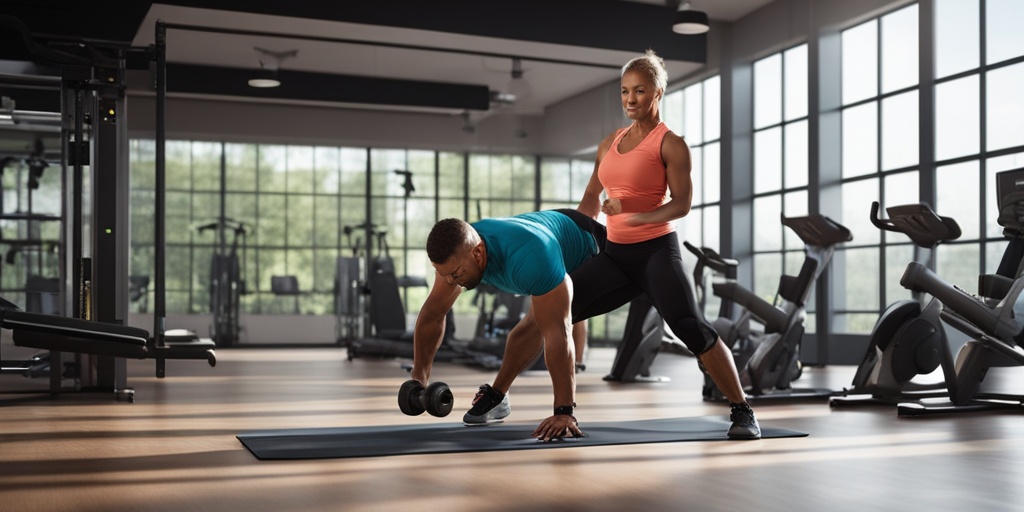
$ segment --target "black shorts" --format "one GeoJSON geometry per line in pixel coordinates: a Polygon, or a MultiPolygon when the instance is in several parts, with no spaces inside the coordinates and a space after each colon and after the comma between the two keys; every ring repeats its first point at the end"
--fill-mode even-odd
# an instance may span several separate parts
{"type": "Polygon", "coordinates": [[[589,233],[594,237],[599,251],[603,251],[607,239],[605,226],[598,222],[594,219],[574,209],[558,209],[554,210],[567,216],[571,219],[584,231],[589,233]]]}

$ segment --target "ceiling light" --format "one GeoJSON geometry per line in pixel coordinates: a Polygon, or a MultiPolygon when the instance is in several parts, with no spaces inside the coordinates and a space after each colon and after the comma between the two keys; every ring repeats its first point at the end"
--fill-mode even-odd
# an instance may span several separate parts
{"type": "Polygon", "coordinates": [[[673,25],[673,31],[680,34],[689,35],[702,34],[708,32],[710,28],[707,14],[705,12],[692,10],[688,1],[682,1],[679,7],[675,14],[673,25]]]}
{"type": "Polygon", "coordinates": [[[252,72],[248,81],[248,85],[255,88],[270,88],[279,87],[281,83],[278,77],[278,71],[280,62],[286,58],[297,56],[297,50],[293,50],[282,52],[277,52],[257,47],[253,48],[260,54],[259,61],[260,67],[252,72]]]}
{"type": "Polygon", "coordinates": [[[253,71],[248,81],[248,85],[255,88],[272,88],[280,86],[280,82],[277,77],[277,73],[268,69],[261,67],[261,68],[253,71]]]}

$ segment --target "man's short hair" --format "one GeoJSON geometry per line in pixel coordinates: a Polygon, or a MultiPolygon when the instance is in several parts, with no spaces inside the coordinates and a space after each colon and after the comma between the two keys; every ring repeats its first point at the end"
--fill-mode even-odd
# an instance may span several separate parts
{"type": "Polygon", "coordinates": [[[438,264],[443,264],[453,256],[459,247],[467,243],[469,238],[468,232],[469,226],[464,220],[453,218],[439,220],[432,228],[428,236],[426,244],[427,255],[431,262],[438,264]]]}

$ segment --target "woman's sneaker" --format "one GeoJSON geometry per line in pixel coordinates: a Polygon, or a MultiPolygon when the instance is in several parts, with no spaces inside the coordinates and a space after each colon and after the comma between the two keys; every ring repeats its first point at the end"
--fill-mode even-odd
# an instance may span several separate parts
{"type": "Polygon", "coordinates": [[[473,404],[471,408],[464,416],[463,420],[465,425],[475,426],[486,425],[500,422],[511,413],[508,396],[497,391],[488,384],[485,384],[480,387],[473,400],[473,404]]]}
{"type": "Polygon", "coordinates": [[[731,427],[728,433],[728,438],[733,439],[760,439],[761,433],[759,426],[752,410],[748,403],[731,403],[731,410],[730,419],[732,423],[731,427]]]}

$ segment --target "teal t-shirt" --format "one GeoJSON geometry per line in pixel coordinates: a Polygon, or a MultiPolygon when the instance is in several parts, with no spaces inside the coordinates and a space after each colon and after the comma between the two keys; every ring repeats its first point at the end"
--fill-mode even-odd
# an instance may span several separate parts
{"type": "Polygon", "coordinates": [[[592,235],[582,229],[569,217],[555,211],[543,211],[521,214],[516,216],[481,220],[471,224],[481,236],[487,248],[487,265],[481,280],[507,293],[536,296],[543,295],[551,291],[563,281],[566,274],[574,270],[590,257],[598,253],[597,244],[592,235]]]}

